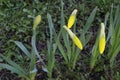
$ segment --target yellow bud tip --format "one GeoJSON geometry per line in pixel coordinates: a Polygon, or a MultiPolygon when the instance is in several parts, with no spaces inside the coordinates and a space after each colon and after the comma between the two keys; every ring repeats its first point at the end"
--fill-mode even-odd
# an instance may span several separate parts
{"type": "Polygon", "coordinates": [[[66,26],[63,26],[66,30],[70,36],[70,37],[73,41],[74,43],[78,48],[82,50],[83,48],[82,44],[79,38],[66,26]]]}
{"type": "Polygon", "coordinates": [[[101,28],[99,40],[99,50],[100,54],[104,54],[103,53],[105,49],[106,42],[105,35],[105,28],[104,23],[101,23],[101,28]]]}
{"type": "Polygon", "coordinates": [[[75,22],[76,19],[77,9],[74,9],[74,10],[70,16],[68,22],[68,28],[71,28],[75,22]]]}
{"type": "Polygon", "coordinates": [[[40,22],[41,20],[41,16],[40,15],[36,16],[36,18],[34,20],[34,22],[33,29],[37,29],[36,28],[40,22]]]}

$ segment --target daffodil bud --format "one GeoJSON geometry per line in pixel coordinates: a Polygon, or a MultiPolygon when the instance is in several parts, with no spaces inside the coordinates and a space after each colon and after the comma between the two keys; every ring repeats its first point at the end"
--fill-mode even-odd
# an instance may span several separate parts
{"type": "Polygon", "coordinates": [[[39,15],[37,16],[36,17],[34,21],[33,28],[33,29],[37,29],[36,28],[40,22],[41,20],[41,16],[39,15]]]}
{"type": "Polygon", "coordinates": [[[74,10],[70,16],[68,22],[68,28],[71,28],[75,22],[76,18],[77,9],[74,9],[74,10]]]}
{"type": "Polygon", "coordinates": [[[106,42],[105,35],[105,28],[104,23],[101,23],[101,27],[99,40],[99,48],[100,54],[104,54],[103,53],[105,49],[106,42]]]}
{"type": "Polygon", "coordinates": [[[65,28],[70,36],[74,43],[78,48],[82,50],[83,49],[82,44],[78,37],[66,26],[64,25],[63,27],[65,28]]]}

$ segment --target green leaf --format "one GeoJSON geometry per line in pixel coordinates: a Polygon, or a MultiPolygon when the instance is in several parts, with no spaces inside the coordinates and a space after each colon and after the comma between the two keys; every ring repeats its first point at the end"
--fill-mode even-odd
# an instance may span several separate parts
{"type": "Polygon", "coordinates": [[[67,57],[63,48],[63,47],[59,41],[59,38],[56,42],[59,50],[63,56],[66,62],[68,61],[67,58],[67,57]]]}
{"type": "Polygon", "coordinates": [[[88,33],[90,34],[86,34],[85,39],[86,43],[85,41],[84,47],[90,40],[92,35],[92,33],[88,33]]]}
{"type": "Polygon", "coordinates": [[[53,23],[51,17],[51,16],[48,12],[47,16],[49,25],[50,33],[50,41],[52,44],[53,34],[53,30],[54,32],[53,27],[54,29],[53,23]]]}
{"type": "Polygon", "coordinates": [[[104,22],[105,28],[108,20],[109,14],[108,12],[105,16],[105,20],[104,22]]]}
{"type": "Polygon", "coordinates": [[[26,74],[25,70],[17,64],[11,60],[5,57],[4,55],[0,54],[0,55],[4,60],[8,62],[8,64],[9,64],[15,68],[20,71],[24,74],[26,74]]]}
{"type": "Polygon", "coordinates": [[[22,43],[18,41],[14,41],[17,46],[30,58],[31,58],[31,57],[30,53],[22,43]]]}
{"type": "Polygon", "coordinates": [[[95,15],[97,10],[97,7],[95,7],[93,11],[91,13],[88,19],[87,20],[87,21],[84,27],[83,26],[84,33],[86,33],[90,27],[92,23],[94,20],[95,15]]]}
{"type": "Polygon", "coordinates": [[[65,21],[63,8],[64,4],[62,0],[61,1],[61,26],[62,28],[65,24],[65,21]]]}
{"type": "Polygon", "coordinates": [[[48,12],[47,16],[49,25],[50,35],[50,43],[51,45],[54,41],[53,42],[54,38],[54,35],[52,34],[55,34],[55,39],[57,37],[54,26],[52,20],[51,16],[48,12]]]}
{"type": "Polygon", "coordinates": [[[111,62],[110,66],[113,67],[114,61],[117,55],[120,51],[120,43],[119,45],[112,54],[111,58],[110,59],[110,64],[111,62]]]}
{"type": "Polygon", "coordinates": [[[9,64],[0,63],[0,67],[7,69],[14,73],[21,75],[25,74],[24,73],[20,71],[20,70],[15,68],[15,67],[8,65],[9,64]]]}
{"type": "Polygon", "coordinates": [[[93,46],[91,58],[90,65],[91,68],[94,68],[95,65],[98,57],[99,55],[99,51],[98,47],[99,43],[99,36],[97,34],[97,36],[94,46],[93,46]]]}

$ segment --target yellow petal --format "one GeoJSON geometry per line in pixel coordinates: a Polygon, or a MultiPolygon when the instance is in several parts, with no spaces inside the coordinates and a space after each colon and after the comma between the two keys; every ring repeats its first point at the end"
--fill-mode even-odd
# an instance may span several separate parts
{"type": "Polygon", "coordinates": [[[99,40],[99,48],[100,54],[104,54],[103,53],[105,49],[106,42],[105,35],[105,28],[104,23],[101,23],[101,28],[99,40]]]}
{"type": "Polygon", "coordinates": [[[79,38],[75,35],[74,36],[72,39],[76,46],[82,50],[83,49],[82,44],[80,40],[81,39],[77,39],[79,38]]]}
{"type": "Polygon", "coordinates": [[[68,27],[64,26],[63,26],[67,31],[74,43],[78,48],[82,50],[83,49],[81,41],[79,39],[68,27]]]}
{"type": "Polygon", "coordinates": [[[104,54],[103,53],[105,49],[105,45],[106,41],[105,42],[105,37],[101,37],[99,43],[99,48],[100,54],[104,54]]]}
{"type": "Polygon", "coordinates": [[[40,22],[41,20],[41,16],[39,15],[35,18],[34,22],[33,29],[37,29],[36,28],[40,22]]]}
{"type": "Polygon", "coordinates": [[[75,9],[70,16],[68,22],[68,28],[71,28],[73,25],[75,21],[76,17],[77,9],[75,9]]]}

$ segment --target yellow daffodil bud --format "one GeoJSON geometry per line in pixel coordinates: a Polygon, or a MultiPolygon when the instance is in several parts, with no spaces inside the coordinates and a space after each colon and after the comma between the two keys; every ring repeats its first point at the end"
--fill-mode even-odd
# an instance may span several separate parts
{"type": "Polygon", "coordinates": [[[105,35],[105,28],[104,23],[101,23],[101,28],[99,40],[99,48],[100,54],[104,54],[103,53],[105,49],[106,42],[105,35]]]}
{"type": "Polygon", "coordinates": [[[41,16],[39,15],[37,16],[36,17],[34,21],[33,28],[33,29],[37,29],[36,28],[40,22],[41,20],[41,16]]]}
{"type": "Polygon", "coordinates": [[[82,50],[83,49],[82,44],[78,37],[66,26],[63,26],[67,31],[74,43],[78,48],[82,50]]]}
{"type": "Polygon", "coordinates": [[[68,22],[68,28],[71,28],[73,25],[75,21],[76,17],[77,9],[74,9],[74,10],[70,16],[68,22]]]}

